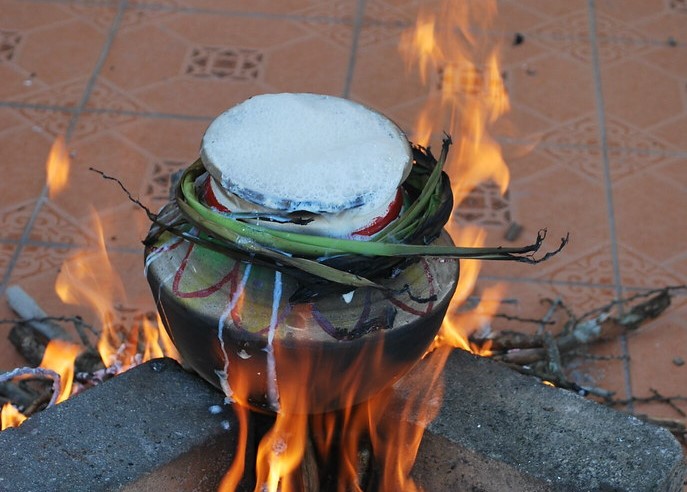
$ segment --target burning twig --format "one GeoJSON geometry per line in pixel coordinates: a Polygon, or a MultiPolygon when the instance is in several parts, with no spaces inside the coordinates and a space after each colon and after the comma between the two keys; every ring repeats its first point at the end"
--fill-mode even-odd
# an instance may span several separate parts
{"type": "Polygon", "coordinates": [[[9,340],[23,357],[32,365],[37,365],[41,363],[48,343],[53,340],[61,340],[72,341],[72,337],[58,322],[71,323],[78,334],[80,340],[86,349],[76,359],[76,370],[92,372],[105,367],[87,332],[98,335],[98,331],[79,316],[68,317],[64,316],[48,316],[31,296],[18,286],[10,286],[7,290],[6,294],[9,306],[21,317],[17,319],[6,319],[0,320],[0,324],[14,324],[9,335],[9,340]]]}
{"type": "Polygon", "coordinates": [[[51,318],[43,311],[33,298],[28,295],[21,287],[15,285],[7,288],[6,293],[6,297],[9,305],[18,315],[36,331],[48,339],[61,339],[69,341],[72,339],[67,332],[51,318]]]}
{"type": "Polygon", "coordinates": [[[18,377],[30,375],[31,376],[37,376],[52,379],[52,395],[47,406],[48,408],[56,403],[61,391],[61,378],[59,374],[52,370],[38,367],[36,368],[24,367],[22,368],[18,368],[0,375],[0,383],[7,382],[12,380],[18,377]]]}

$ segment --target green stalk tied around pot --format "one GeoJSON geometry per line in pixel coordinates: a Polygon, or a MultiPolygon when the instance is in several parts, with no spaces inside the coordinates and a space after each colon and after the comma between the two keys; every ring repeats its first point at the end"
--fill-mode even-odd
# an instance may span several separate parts
{"type": "Polygon", "coordinates": [[[410,174],[402,186],[410,202],[400,216],[385,229],[369,240],[343,239],[276,230],[247,220],[245,214],[237,216],[217,211],[204,204],[198,197],[196,181],[206,171],[199,159],[185,170],[176,188],[175,200],[153,218],[157,227],[152,228],[146,243],[150,244],[165,230],[201,245],[247,261],[256,261],[293,274],[304,284],[310,283],[319,285],[336,284],[338,290],[365,286],[382,288],[373,281],[403,263],[424,256],[441,256],[463,259],[507,260],[534,263],[544,260],[557,253],[567,243],[567,237],[562,239],[560,247],[536,260],[532,255],[540,249],[546,232],[540,231],[534,244],[515,248],[475,248],[437,245],[431,244],[439,235],[452,214],[453,200],[449,178],[443,170],[451,143],[450,137],[445,137],[439,159],[435,159],[430,150],[417,146],[413,147],[414,164],[410,174]]]}

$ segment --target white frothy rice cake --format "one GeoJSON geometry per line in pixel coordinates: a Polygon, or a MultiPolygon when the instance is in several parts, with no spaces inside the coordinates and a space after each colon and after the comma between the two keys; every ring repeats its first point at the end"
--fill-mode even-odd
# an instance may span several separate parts
{"type": "Polygon", "coordinates": [[[316,214],[314,220],[307,225],[277,224],[273,226],[304,233],[344,237],[358,234],[369,237],[368,225],[388,215],[402,197],[399,187],[409,174],[412,164],[412,151],[406,136],[394,123],[379,113],[352,101],[332,96],[302,93],[284,93],[255,96],[224,112],[211,123],[202,140],[201,158],[211,177],[208,188],[221,209],[236,212],[285,213],[304,211],[316,214]]]}

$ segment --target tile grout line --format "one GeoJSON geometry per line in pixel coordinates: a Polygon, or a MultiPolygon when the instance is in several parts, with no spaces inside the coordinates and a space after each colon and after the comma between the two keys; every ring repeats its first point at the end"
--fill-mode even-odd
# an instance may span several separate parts
{"type": "MultiPolygon", "coordinates": [[[[122,18],[128,4],[128,0],[121,0],[118,4],[117,13],[111,25],[100,55],[92,72],[78,106],[70,111],[71,115],[69,124],[65,133],[65,140],[69,142],[75,129],[80,115],[89,99],[98,76],[104,64],[111,47],[112,43],[121,23],[122,18]]],[[[8,263],[7,268],[0,282],[0,296],[4,295],[14,269],[24,248],[29,242],[30,233],[41,209],[46,201],[48,192],[47,184],[45,184],[37,200],[29,220],[25,226],[18,244],[8,263]]]]}
{"type": "Polygon", "coordinates": [[[364,14],[366,7],[366,0],[358,0],[356,14],[353,27],[351,50],[346,75],[342,97],[349,99],[350,95],[353,77],[357,60],[357,54],[360,35],[362,27],[364,14]]]}
{"type": "MultiPolygon", "coordinates": [[[[618,254],[617,234],[610,167],[610,161],[607,143],[608,139],[606,124],[605,102],[603,95],[600,58],[598,48],[596,16],[596,0],[588,0],[588,19],[590,32],[592,57],[592,70],[601,145],[601,151],[604,179],[604,185],[607,207],[609,232],[615,293],[618,300],[623,298],[623,291],[618,254]]],[[[620,337],[622,351],[624,356],[623,362],[624,384],[627,397],[631,398],[633,394],[630,367],[630,358],[628,342],[625,334],[620,337]]],[[[630,413],[634,411],[633,405],[631,401],[626,405],[630,413]]],[[[622,304],[618,307],[622,315],[622,304]]]]}

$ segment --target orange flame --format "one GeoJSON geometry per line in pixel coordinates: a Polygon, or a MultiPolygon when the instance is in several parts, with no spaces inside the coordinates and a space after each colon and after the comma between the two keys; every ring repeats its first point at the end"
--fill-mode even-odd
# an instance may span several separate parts
{"type": "Polygon", "coordinates": [[[481,182],[491,179],[497,183],[503,194],[508,187],[509,172],[501,154],[500,145],[487,133],[488,127],[509,109],[509,103],[499,66],[499,47],[485,35],[486,31],[496,13],[496,3],[492,0],[445,2],[442,7],[441,16],[443,28],[438,28],[435,17],[423,12],[419,16],[414,30],[403,34],[399,47],[410,69],[417,63],[423,84],[428,85],[431,72],[436,80],[423,109],[418,116],[414,133],[416,142],[425,145],[429,143],[434,132],[444,130],[454,137],[456,148],[452,150],[446,170],[453,179],[455,204],[459,205],[471,190],[481,182]],[[447,26],[458,26],[454,30],[447,26]]]}
{"type": "Polygon", "coordinates": [[[60,403],[68,398],[71,394],[74,375],[74,362],[80,351],[80,347],[74,344],[61,340],[56,339],[49,342],[46,348],[40,367],[51,370],[60,375],[60,393],[55,403],[60,403]]]}
{"type": "MultiPolygon", "coordinates": [[[[467,338],[468,333],[487,324],[503,297],[503,287],[498,286],[483,290],[479,306],[472,312],[461,312],[460,307],[474,289],[479,271],[479,261],[462,261],[458,288],[449,308],[449,313],[430,351],[412,373],[415,380],[388,390],[366,402],[356,404],[354,397],[358,388],[365,383],[366,374],[362,369],[371,360],[383,370],[379,351],[363,350],[344,374],[332,375],[325,356],[318,360],[292,360],[284,355],[275,339],[275,353],[280,373],[300,374],[300,381],[337,381],[345,410],[322,414],[304,406],[313,385],[288,385],[288,378],[279,381],[279,410],[273,427],[260,442],[256,467],[256,491],[288,491],[303,488],[304,472],[312,446],[321,460],[337,460],[337,490],[362,490],[358,482],[360,442],[367,440],[380,467],[379,490],[419,490],[410,474],[425,427],[435,416],[440,406],[443,388],[441,373],[452,347],[474,350],[467,338]]],[[[496,11],[495,0],[475,0],[462,2],[444,2],[439,18],[420,13],[415,28],[402,36],[400,48],[410,69],[417,65],[423,84],[436,78],[424,109],[419,113],[413,141],[427,145],[438,130],[445,130],[454,137],[455,146],[444,169],[452,178],[456,208],[480,182],[495,181],[503,194],[507,188],[509,173],[498,144],[488,133],[489,128],[508,108],[508,99],[499,68],[498,46],[485,33],[496,11]]],[[[452,221],[447,226],[456,244],[464,246],[482,246],[486,236],[485,231],[474,227],[458,228],[452,221]]],[[[232,374],[229,370],[236,410],[243,427],[248,417],[244,406],[249,383],[232,374]]],[[[234,462],[220,489],[225,492],[236,489],[242,477],[246,454],[242,454],[234,462]]],[[[246,443],[245,430],[239,446],[246,443]]]]}
{"type": "Polygon", "coordinates": [[[56,281],[55,289],[57,294],[64,303],[78,305],[88,305],[94,309],[102,324],[102,334],[98,343],[98,350],[106,366],[112,365],[117,359],[117,353],[122,344],[120,334],[115,328],[114,324],[113,307],[116,301],[124,300],[124,287],[110,262],[106,247],[103,228],[99,218],[93,211],[93,221],[99,245],[95,251],[83,251],[78,253],[64,262],[56,281]]]}
{"type": "Polygon", "coordinates": [[[50,199],[54,198],[57,194],[63,190],[67,183],[70,169],[70,161],[65,140],[63,136],[58,136],[53,142],[46,165],[47,179],[46,178],[50,199]]]}
{"type": "MultiPolygon", "coordinates": [[[[436,131],[445,130],[454,137],[454,147],[444,168],[451,178],[455,212],[473,189],[482,183],[493,180],[504,194],[509,183],[509,170],[502,156],[500,145],[488,134],[489,127],[509,109],[509,101],[501,73],[499,59],[499,45],[486,35],[496,13],[496,2],[492,0],[474,0],[462,2],[444,2],[439,10],[443,28],[437,26],[436,16],[424,12],[419,15],[414,30],[404,33],[399,47],[410,69],[417,63],[423,84],[429,84],[430,74],[434,76],[436,89],[432,90],[416,121],[415,141],[427,145],[436,131]]],[[[458,314],[458,309],[474,289],[480,266],[480,261],[461,261],[460,282],[441,331],[434,344],[435,348],[442,344],[472,350],[467,340],[467,334],[490,317],[489,312],[497,308],[503,289],[495,288],[485,295],[489,300],[481,304],[473,317],[466,313],[458,314]]],[[[483,246],[486,232],[474,227],[461,228],[452,220],[445,225],[457,246],[483,246]]]]}
{"type": "Polygon", "coordinates": [[[125,289],[111,262],[107,251],[103,226],[97,214],[93,213],[93,221],[99,244],[95,250],[83,250],[64,262],[56,281],[55,290],[60,299],[67,304],[86,305],[92,307],[101,321],[102,331],[97,347],[103,361],[107,367],[116,366],[120,372],[149,359],[167,355],[179,360],[178,354],[174,348],[158,316],[156,324],[144,317],[131,327],[124,327],[116,323],[114,314],[117,303],[126,303],[125,289]]]}
{"type": "Polygon", "coordinates": [[[10,427],[17,427],[25,421],[27,417],[20,412],[13,404],[8,402],[4,404],[0,413],[0,431],[10,427]]]}

